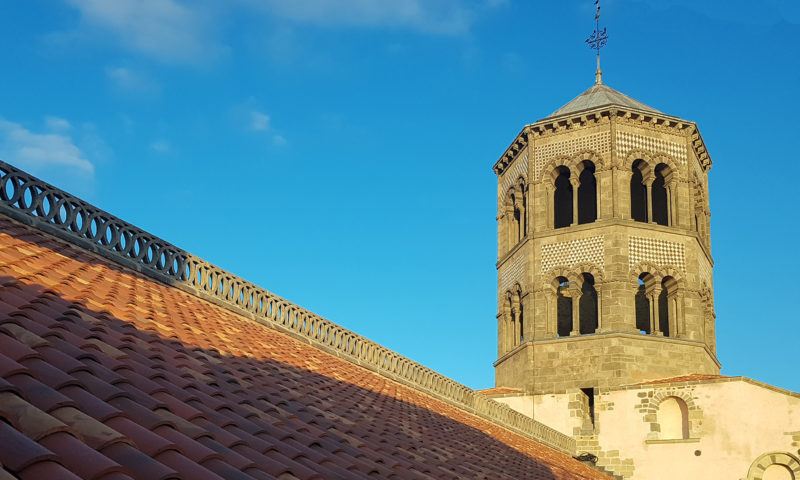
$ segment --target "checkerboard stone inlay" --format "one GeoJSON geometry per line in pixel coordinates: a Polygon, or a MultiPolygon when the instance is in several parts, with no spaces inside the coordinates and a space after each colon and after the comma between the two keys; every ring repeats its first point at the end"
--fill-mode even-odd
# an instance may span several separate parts
{"type": "Polygon", "coordinates": [[[541,259],[542,274],[557,266],[562,266],[571,267],[580,263],[587,262],[593,263],[604,269],[604,235],[590,237],[562,242],[541,245],[541,259]]]}
{"type": "Polygon", "coordinates": [[[578,152],[585,150],[592,150],[599,154],[604,155],[610,153],[610,143],[611,137],[607,131],[568,140],[540,145],[536,145],[534,151],[534,175],[538,179],[545,164],[553,158],[560,155],[570,156],[578,152]]]}
{"type": "Polygon", "coordinates": [[[649,262],[661,266],[671,266],[679,269],[684,272],[686,271],[685,260],[685,247],[683,244],[644,237],[629,236],[629,268],[640,262],[649,262]]]}

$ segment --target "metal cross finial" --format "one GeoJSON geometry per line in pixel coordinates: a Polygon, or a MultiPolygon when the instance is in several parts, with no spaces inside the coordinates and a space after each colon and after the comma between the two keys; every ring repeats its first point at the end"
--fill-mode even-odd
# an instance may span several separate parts
{"type": "Polygon", "coordinates": [[[606,28],[600,29],[599,25],[600,9],[599,0],[595,0],[595,5],[597,8],[595,16],[596,24],[596,29],[585,42],[593,49],[597,51],[597,61],[596,84],[602,84],[602,71],[600,68],[600,49],[606,45],[608,37],[606,32],[606,28]]]}

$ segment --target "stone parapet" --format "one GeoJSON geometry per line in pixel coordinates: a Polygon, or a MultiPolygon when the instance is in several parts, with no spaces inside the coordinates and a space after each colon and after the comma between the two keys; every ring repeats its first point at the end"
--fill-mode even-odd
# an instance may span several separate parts
{"type": "Polygon", "coordinates": [[[62,239],[128,268],[185,291],[366,368],[443,400],[464,410],[565,452],[574,453],[576,443],[573,439],[424,366],[315,314],[258,286],[222,269],[4,162],[0,162],[0,213],[62,239]]]}

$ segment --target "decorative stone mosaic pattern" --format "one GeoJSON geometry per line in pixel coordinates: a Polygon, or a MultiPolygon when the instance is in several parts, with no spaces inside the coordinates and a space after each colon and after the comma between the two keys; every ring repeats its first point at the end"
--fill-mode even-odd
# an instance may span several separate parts
{"type": "Polygon", "coordinates": [[[523,153],[519,154],[515,160],[511,169],[505,172],[503,178],[503,185],[502,190],[504,194],[512,184],[516,183],[517,179],[521,176],[527,177],[528,171],[528,152],[527,148],[523,153]]]}
{"type": "Polygon", "coordinates": [[[518,251],[515,256],[500,267],[499,276],[499,280],[500,292],[505,292],[516,282],[522,283],[524,273],[526,269],[526,265],[525,256],[522,252],[518,251]]]}
{"type": "Polygon", "coordinates": [[[569,156],[584,150],[592,150],[600,154],[606,154],[610,152],[610,132],[606,131],[569,140],[541,145],[535,145],[534,162],[534,175],[538,179],[542,169],[547,162],[556,156],[563,155],[569,156]]]}
{"type": "Polygon", "coordinates": [[[699,266],[699,271],[701,276],[701,280],[704,281],[709,288],[713,288],[713,283],[712,268],[708,262],[702,257],[698,262],[699,266]]]}
{"type": "Polygon", "coordinates": [[[562,266],[571,267],[580,263],[589,262],[596,264],[604,269],[604,236],[601,235],[580,239],[541,245],[541,254],[542,274],[557,266],[562,266]]]}
{"type": "Polygon", "coordinates": [[[660,266],[671,266],[679,269],[685,272],[685,247],[683,244],[661,240],[642,237],[631,236],[629,239],[629,267],[632,267],[638,263],[644,261],[650,262],[660,266]]]}
{"type": "Polygon", "coordinates": [[[667,154],[679,161],[683,167],[687,164],[687,146],[678,143],[667,141],[656,138],[643,136],[626,132],[616,131],[616,145],[619,158],[624,158],[631,150],[638,149],[644,150],[650,152],[667,154]]]}

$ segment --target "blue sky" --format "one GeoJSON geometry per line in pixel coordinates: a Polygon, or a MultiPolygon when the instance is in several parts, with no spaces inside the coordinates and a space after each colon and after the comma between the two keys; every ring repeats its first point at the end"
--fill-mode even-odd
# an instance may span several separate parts
{"type": "MultiPolygon", "coordinates": [[[[212,262],[474,388],[492,387],[496,344],[496,181],[491,167],[520,129],[557,109],[593,83],[595,58],[583,42],[594,28],[593,1],[451,0],[228,0],[31,0],[3,2],[0,8],[0,60],[6,66],[0,80],[0,157],[212,262]]],[[[669,0],[641,1],[605,0],[601,20],[611,36],[603,56],[604,83],[660,110],[698,123],[714,161],[710,183],[718,346],[724,374],[743,375],[800,392],[797,366],[800,317],[794,276],[800,268],[797,174],[792,170],[800,152],[796,114],[800,106],[800,4],[794,0],[758,2],[669,0]]]]}

